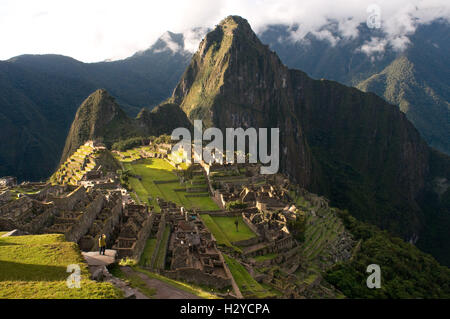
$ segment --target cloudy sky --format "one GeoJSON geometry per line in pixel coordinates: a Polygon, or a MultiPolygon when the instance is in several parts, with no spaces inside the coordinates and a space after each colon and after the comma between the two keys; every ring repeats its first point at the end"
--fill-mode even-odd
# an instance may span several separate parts
{"type": "Polygon", "coordinates": [[[381,19],[381,27],[386,33],[386,39],[374,39],[362,49],[371,52],[388,43],[399,49],[403,48],[407,42],[408,35],[414,32],[418,24],[427,23],[438,18],[443,18],[450,22],[450,1],[444,0],[286,0],[271,1],[265,0],[162,0],[158,1],[124,0],[0,0],[0,60],[27,53],[40,54],[51,53],[67,55],[86,62],[125,58],[140,50],[146,49],[167,30],[188,35],[188,49],[195,50],[198,45],[198,35],[188,31],[195,27],[212,28],[222,19],[231,14],[239,15],[247,19],[257,33],[262,32],[268,24],[300,25],[297,31],[291,34],[290,41],[300,41],[306,33],[310,32],[333,43],[344,37],[354,37],[358,36],[356,26],[367,21],[368,16],[374,13],[372,3],[378,6],[381,19]],[[322,29],[330,20],[338,23],[340,35],[336,38],[322,29]]]}

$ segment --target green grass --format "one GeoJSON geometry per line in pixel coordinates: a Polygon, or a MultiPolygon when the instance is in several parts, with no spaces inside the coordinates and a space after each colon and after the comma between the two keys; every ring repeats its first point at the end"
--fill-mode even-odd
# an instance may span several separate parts
{"type": "Polygon", "coordinates": [[[0,298],[13,298],[17,299],[28,298],[49,298],[60,299],[91,298],[109,299],[122,297],[122,293],[110,283],[100,283],[90,280],[88,268],[76,244],[71,242],[66,242],[63,235],[31,235],[29,236],[16,236],[0,238],[0,298]],[[67,265],[78,264],[81,270],[81,288],[68,288],[65,281],[69,275],[66,271],[67,265]]]}
{"type": "Polygon", "coordinates": [[[213,221],[220,227],[223,232],[230,242],[235,242],[252,238],[256,236],[256,235],[244,222],[241,216],[237,217],[220,217],[212,216],[213,221]],[[238,231],[236,230],[235,221],[238,220],[238,231]]]}
{"type": "Polygon", "coordinates": [[[209,196],[205,197],[185,197],[189,194],[185,191],[174,191],[178,189],[183,189],[187,186],[176,181],[178,178],[174,172],[174,168],[165,159],[145,159],[135,163],[123,163],[125,169],[130,171],[133,175],[141,177],[141,180],[134,178],[129,179],[130,186],[137,194],[141,201],[154,206],[158,212],[159,208],[156,202],[156,197],[162,198],[168,201],[175,202],[177,205],[186,207],[187,209],[212,210],[219,210],[218,206],[209,196]],[[175,182],[159,184],[154,182],[157,181],[173,181],[175,182]],[[148,199],[149,196],[153,198],[150,202],[148,199]]]}
{"type": "Polygon", "coordinates": [[[157,241],[156,238],[151,238],[147,240],[144,250],[141,256],[141,258],[139,262],[139,265],[142,266],[147,267],[145,266],[150,266],[151,258],[153,254],[156,244],[157,241]]]}
{"type": "Polygon", "coordinates": [[[160,269],[164,269],[164,262],[166,254],[167,243],[169,239],[170,233],[170,227],[166,226],[160,243],[156,259],[156,268],[160,269]]]}
{"type": "Polygon", "coordinates": [[[225,245],[225,246],[237,249],[228,239],[228,237],[224,234],[222,230],[214,221],[210,215],[206,214],[204,214],[200,215],[200,217],[203,221],[205,225],[213,235],[215,238],[218,245],[225,245]]]}
{"type": "Polygon", "coordinates": [[[264,298],[273,297],[274,294],[265,289],[262,285],[257,282],[240,263],[231,257],[224,254],[225,260],[241,292],[245,298],[264,298]]]}
{"type": "Polygon", "coordinates": [[[166,283],[176,288],[187,292],[195,295],[201,298],[208,299],[221,299],[216,295],[206,291],[201,288],[194,285],[175,280],[171,279],[155,273],[146,270],[139,267],[133,267],[134,270],[142,273],[146,275],[151,278],[157,279],[166,283]]]}
{"type": "Polygon", "coordinates": [[[275,253],[270,253],[268,254],[254,257],[255,260],[258,261],[262,261],[271,260],[277,257],[279,255],[275,253]]]}
{"type": "Polygon", "coordinates": [[[138,289],[138,290],[146,296],[150,298],[154,297],[156,293],[156,289],[154,288],[149,287],[145,281],[137,275],[136,274],[128,275],[123,272],[120,268],[120,267],[116,265],[109,270],[110,271],[112,275],[129,283],[131,287],[138,289]]]}

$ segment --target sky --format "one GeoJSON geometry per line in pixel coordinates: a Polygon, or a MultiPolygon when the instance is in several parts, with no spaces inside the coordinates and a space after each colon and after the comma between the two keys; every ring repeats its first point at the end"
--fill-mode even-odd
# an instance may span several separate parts
{"type": "Polygon", "coordinates": [[[373,27],[380,27],[387,35],[383,38],[374,38],[361,47],[361,51],[369,54],[382,50],[388,44],[399,50],[403,50],[407,45],[409,35],[413,34],[419,24],[425,24],[440,18],[450,22],[450,0],[279,0],[275,1],[261,0],[162,0],[156,1],[124,0],[0,0],[0,61],[22,54],[45,54],[49,53],[67,55],[84,62],[93,62],[126,58],[136,52],[146,49],[168,30],[177,33],[185,33],[185,45],[188,50],[195,51],[206,29],[212,28],[228,15],[239,15],[247,19],[255,32],[262,33],[270,24],[285,24],[293,28],[288,41],[301,41],[308,31],[335,45],[340,39],[358,37],[357,26],[361,23],[366,23],[369,16],[376,15],[376,19],[371,21],[373,27]],[[331,21],[338,24],[339,33],[336,37],[323,28],[331,21]],[[198,27],[196,33],[191,30],[198,27]]]}

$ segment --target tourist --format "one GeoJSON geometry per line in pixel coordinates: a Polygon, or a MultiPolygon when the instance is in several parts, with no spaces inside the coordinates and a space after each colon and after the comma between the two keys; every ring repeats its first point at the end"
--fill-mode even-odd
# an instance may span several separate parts
{"type": "Polygon", "coordinates": [[[102,255],[102,254],[105,255],[106,247],[106,236],[107,235],[103,234],[99,237],[99,254],[102,255]]]}

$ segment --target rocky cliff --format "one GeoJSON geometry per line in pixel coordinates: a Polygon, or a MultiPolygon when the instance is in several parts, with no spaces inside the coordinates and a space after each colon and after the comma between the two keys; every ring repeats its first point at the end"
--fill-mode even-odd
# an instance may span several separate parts
{"type": "Polygon", "coordinates": [[[399,110],[374,94],[359,91],[332,81],[314,80],[301,71],[288,69],[272,51],[258,39],[245,19],[233,15],[222,21],[202,42],[169,101],[179,104],[190,120],[203,119],[205,126],[214,126],[223,129],[227,127],[280,127],[281,169],[299,184],[331,198],[336,205],[347,208],[356,216],[379,225],[407,238],[419,232],[423,225],[423,213],[416,200],[430,178],[430,150],[415,128],[399,110]]]}

